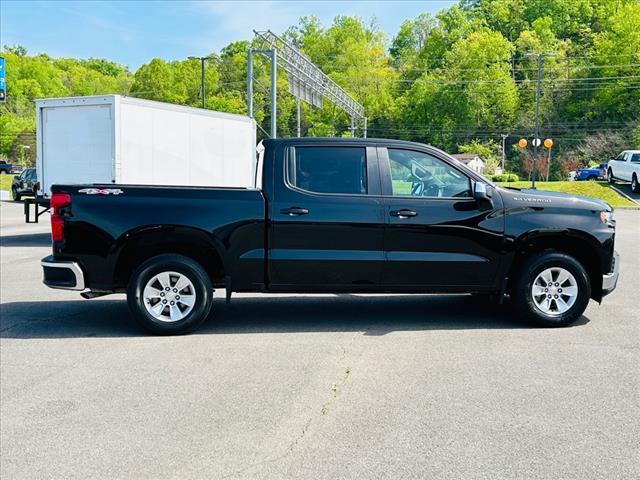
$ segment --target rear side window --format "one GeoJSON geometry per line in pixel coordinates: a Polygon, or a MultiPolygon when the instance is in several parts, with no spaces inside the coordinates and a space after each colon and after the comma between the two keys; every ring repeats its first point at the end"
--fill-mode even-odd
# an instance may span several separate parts
{"type": "Polygon", "coordinates": [[[296,147],[289,160],[287,174],[289,183],[293,186],[311,192],[337,194],[367,194],[367,180],[366,149],[361,147],[296,147]]]}
{"type": "Polygon", "coordinates": [[[633,153],[635,154],[631,154],[631,156],[630,161],[636,163],[640,162],[640,153],[633,153]]]}

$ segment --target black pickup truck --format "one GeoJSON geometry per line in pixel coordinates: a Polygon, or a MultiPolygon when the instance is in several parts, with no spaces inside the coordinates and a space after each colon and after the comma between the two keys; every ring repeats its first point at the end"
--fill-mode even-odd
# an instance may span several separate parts
{"type": "Polygon", "coordinates": [[[375,139],[268,139],[258,148],[256,189],[119,185],[56,185],[51,190],[53,255],[43,258],[44,283],[51,287],[83,291],[84,298],[125,291],[133,316],[154,333],[177,334],[196,328],[211,313],[213,288],[225,288],[228,301],[232,292],[470,293],[510,299],[518,316],[541,326],[567,326],[582,314],[591,298],[599,302],[616,287],[619,263],[614,247],[615,225],[612,208],[602,201],[533,190],[506,189],[495,185],[440,150],[417,143],[375,139]]]}

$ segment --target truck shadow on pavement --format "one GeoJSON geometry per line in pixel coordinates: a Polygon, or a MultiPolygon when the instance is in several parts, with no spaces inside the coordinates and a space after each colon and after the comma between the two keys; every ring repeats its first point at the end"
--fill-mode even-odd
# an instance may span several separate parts
{"type": "Polygon", "coordinates": [[[36,234],[26,234],[20,235],[0,236],[0,246],[5,247],[49,247],[51,244],[51,233],[38,233],[36,234]]]}
{"type": "MultiPolygon", "coordinates": [[[[237,297],[228,305],[221,299],[216,299],[211,316],[194,334],[231,334],[325,332],[361,332],[365,335],[379,336],[396,331],[452,330],[479,329],[529,329],[529,325],[516,319],[510,307],[485,304],[467,295],[434,296],[426,295],[364,296],[356,295],[337,295],[325,297],[286,296],[278,297],[237,297]]],[[[25,302],[6,303],[1,306],[0,338],[59,338],[148,336],[131,317],[125,300],[102,300],[91,301],[25,302]]],[[[573,326],[585,325],[590,320],[583,315],[573,326]]]]}

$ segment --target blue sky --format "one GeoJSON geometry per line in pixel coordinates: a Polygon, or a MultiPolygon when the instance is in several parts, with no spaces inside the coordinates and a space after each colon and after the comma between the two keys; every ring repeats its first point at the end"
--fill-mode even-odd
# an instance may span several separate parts
{"type": "Polygon", "coordinates": [[[296,23],[301,16],[317,16],[326,27],[336,15],[356,15],[368,21],[374,16],[382,29],[390,36],[396,33],[402,21],[424,12],[434,13],[454,3],[454,1],[273,1],[88,1],[29,1],[1,0],[0,5],[0,43],[10,45],[21,44],[31,53],[45,52],[55,57],[64,56],[84,58],[93,57],[106,58],[127,65],[133,70],[154,57],[178,59],[215,52],[231,41],[252,38],[252,29],[270,29],[277,33],[296,23]]]}

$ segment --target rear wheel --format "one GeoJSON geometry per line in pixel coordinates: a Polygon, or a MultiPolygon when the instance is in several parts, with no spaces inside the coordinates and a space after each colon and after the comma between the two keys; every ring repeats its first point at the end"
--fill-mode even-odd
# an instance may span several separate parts
{"type": "Polygon", "coordinates": [[[591,176],[590,176],[586,179],[589,181],[593,181],[597,180],[597,176],[593,175],[591,176]]]}
{"type": "Polygon", "coordinates": [[[535,325],[545,327],[557,327],[568,326],[581,316],[587,306],[591,293],[591,288],[588,275],[584,267],[574,258],[563,253],[546,251],[534,255],[525,262],[516,278],[513,291],[514,303],[517,312],[526,320],[535,325]]]}
{"type": "Polygon", "coordinates": [[[637,175],[634,173],[632,177],[631,187],[633,192],[638,193],[640,193],[640,185],[638,181],[637,175]]]}
{"type": "Polygon", "coordinates": [[[180,255],[167,254],[154,257],[142,264],[133,275],[129,283],[127,294],[129,307],[137,321],[146,329],[156,334],[167,335],[186,333],[198,327],[207,318],[212,306],[213,290],[210,278],[202,266],[190,258],[180,255]]]}
{"type": "Polygon", "coordinates": [[[614,184],[615,182],[615,180],[611,169],[610,167],[607,171],[607,180],[609,184],[614,184]]]}

